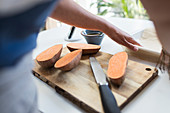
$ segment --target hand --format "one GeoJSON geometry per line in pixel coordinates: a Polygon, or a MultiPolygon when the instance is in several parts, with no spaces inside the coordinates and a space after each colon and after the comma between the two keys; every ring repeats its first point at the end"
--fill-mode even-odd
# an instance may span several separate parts
{"type": "Polygon", "coordinates": [[[133,39],[130,35],[125,32],[114,26],[109,27],[107,30],[106,28],[106,33],[110,38],[118,43],[127,47],[132,50],[137,51],[138,51],[138,47],[134,45],[142,46],[140,44],[133,39]]]}
{"type": "Polygon", "coordinates": [[[118,43],[123,45],[135,51],[139,50],[138,49],[135,45],[139,45],[140,47],[140,44],[135,41],[131,38],[131,36],[117,28],[107,21],[103,19],[102,18],[95,15],[82,8],[77,4],[71,0],[61,0],[58,4],[58,5],[53,12],[51,16],[51,17],[60,21],[68,24],[74,26],[86,29],[93,30],[98,30],[103,32],[109,36],[112,39],[118,43]]]}

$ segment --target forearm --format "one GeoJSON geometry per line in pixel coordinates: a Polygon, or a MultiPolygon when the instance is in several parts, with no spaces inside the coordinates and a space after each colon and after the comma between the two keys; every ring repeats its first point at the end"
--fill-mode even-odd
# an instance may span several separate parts
{"type": "Polygon", "coordinates": [[[141,45],[135,41],[126,33],[119,29],[115,26],[103,19],[87,11],[74,2],[75,1],[69,0],[61,0],[55,9],[51,16],[51,17],[60,21],[68,24],[74,26],[86,29],[92,30],[96,30],[104,32],[107,35],[113,40],[120,44],[121,44],[135,51],[137,51],[137,46],[136,48],[133,44],[137,45],[141,45]]]}
{"type": "Polygon", "coordinates": [[[170,1],[168,0],[141,0],[141,1],[146,9],[151,19],[154,23],[157,33],[161,43],[162,43],[163,48],[169,53],[170,53],[170,30],[169,32],[170,28],[170,17],[169,13],[170,1]]]}
{"type": "Polygon", "coordinates": [[[78,5],[78,4],[71,0],[61,0],[57,7],[55,9],[51,16],[51,17],[60,21],[68,24],[74,26],[86,29],[95,30],[99,30],[105,32],[106,32],[107,27],[109,27],[109,23],[105,20],[87,11],[78,5]]]}

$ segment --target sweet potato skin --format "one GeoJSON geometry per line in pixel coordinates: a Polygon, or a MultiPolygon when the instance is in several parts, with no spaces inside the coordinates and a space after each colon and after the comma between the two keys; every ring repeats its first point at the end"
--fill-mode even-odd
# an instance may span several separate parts
{"type": "Polygon", "coordinates": [[[125,75],[122,76],[122,77],[115,79],[109,77],[111,83],[119,87],[124,81],[125,79],[125,75]]]}
{"type": "Polygon", "coordinates": [[[67,44],[67,47],[71,52],[75,50],[82,49],[82,55],[88,55],[97,53],[100,49],[101,47],[99,45],[99,48],[92,49],[88,49],[76,48],[69,46],[69,44],[67,44]]]}
{"type": "MultiPolygon", "coordinates": [[[[98,49],[83,49],[82,52],[83,55],[95,54],[96,53],[100,50],[98,49]]],[[[67,47],[71,52],[75,50],[76,50],[78,49],[70,48],[72,47],[67,47]]]]}
{"type": "Polygon", "coordinates": [[[76,67],[79,63],[82,55],[82,49],[81,51],[72,61],[65,65],[60,67],[57,67],[55,64],[54,67],[59,69],[63,71],[69,71],[76,67]]]}
{"type": "Polygon", "coordinates": [[[62,50],[62,47],[57,54],[53,56],[54,57],[50,59],[45,61],[41,61],[37,60],[37,57],[36,59],[37,63],[42,67],[45,68],[49,68],[53,67],[56,61],[59,60],[62,50]]]}

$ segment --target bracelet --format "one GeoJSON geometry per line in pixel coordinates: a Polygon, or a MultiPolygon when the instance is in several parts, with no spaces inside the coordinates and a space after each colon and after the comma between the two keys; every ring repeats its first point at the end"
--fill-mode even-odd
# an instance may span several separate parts
{"type": "Polygon", "coordinates": [[[156,67],[157,67],[162,71],[160,72],[165,72],[165,70],[167,70],[170,78],[170,54],[164,49],[162,49],[159,59],[156,65],[156,67]]]}

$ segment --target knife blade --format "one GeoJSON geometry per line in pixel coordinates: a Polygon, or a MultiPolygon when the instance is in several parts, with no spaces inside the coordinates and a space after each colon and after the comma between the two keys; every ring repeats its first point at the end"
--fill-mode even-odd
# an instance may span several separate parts
{"type": "Polygon", "coordinates": [[[105,73],[103,72],[102,68],[98,62],[95,57],[90,57],[90,62],[93,73],[96,81],[99,86],[100,95],[101,97],[102,103],[104,110],[105,113],[120,113],[120,110],[117,104],[116,100],[109,87],[108,84],[105,73]]]}

